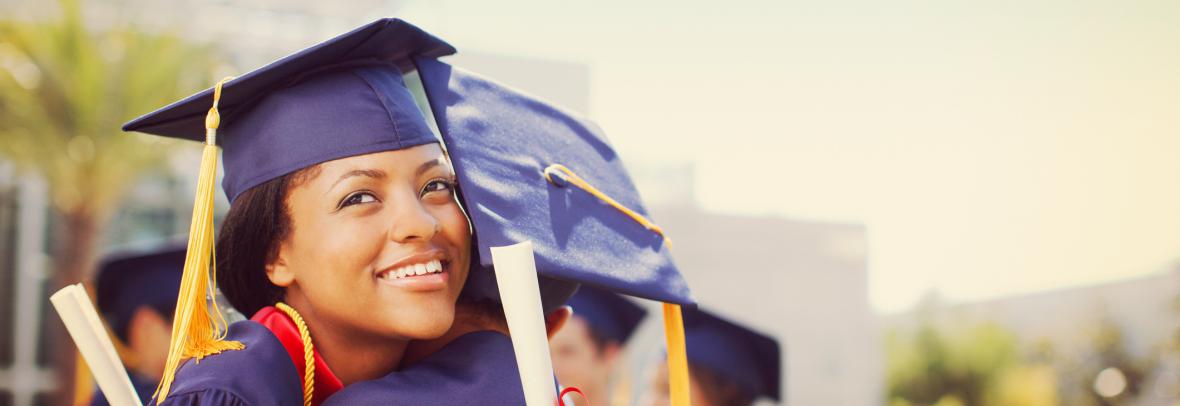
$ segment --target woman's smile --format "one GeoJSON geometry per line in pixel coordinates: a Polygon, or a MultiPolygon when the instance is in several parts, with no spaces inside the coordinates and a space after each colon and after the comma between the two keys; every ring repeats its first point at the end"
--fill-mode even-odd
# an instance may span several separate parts
{"type": "Polygon", "coordinates": [[[445,290],[448,286],[451,261],[448,255],[441,250],[433,249],[411,255],[395,262],[391,265],[383,268],[375,273],[375,277],[381,285],[387,285],[414,292],[423,292],[445,290]]]}

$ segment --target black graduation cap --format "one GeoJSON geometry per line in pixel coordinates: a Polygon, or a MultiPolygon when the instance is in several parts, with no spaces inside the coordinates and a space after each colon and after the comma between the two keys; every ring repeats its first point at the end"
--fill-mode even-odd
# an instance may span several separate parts
{"type": "Polygon", "coordinates": [[[108,255],[99,265],[96,280],[97,307],[112,330],[121,341],[127,343],[131,318],[139,308],[147,306],[166,318],[171,318],[176,304],[177,291],[179,287],[185,258],[185,246],[180,244],[170,244],[153,250],[142,250],[126,251],[108,255]]]}
{"type": "Polygon", "coordinates": [[[694,368],[701,367],[706,368],[731,381],[753,398],[764,396],[780,401],[780,372],[781,356],[778,342],[773,338],[698,308],[683,310],[688,360],[694,368]]]}
{"type": "Polygon", "coordinates": [[[582,286],[568,303],[573,309],[575,317],[580,317],[587,321],[591,329],[598,337],[621,344],[626,342],[647,314],[646,310],[623,296],[589,286],[582,286]]]}

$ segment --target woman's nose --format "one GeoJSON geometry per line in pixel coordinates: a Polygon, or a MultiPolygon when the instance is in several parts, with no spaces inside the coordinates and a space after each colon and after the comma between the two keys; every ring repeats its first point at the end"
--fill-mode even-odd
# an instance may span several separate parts
{"type": "Polygon", "coordinates": [[[391,223],[390,237],[394,242],[405,243],[416,241],[430,241],[438,231],[440,225],[436,218],[424,207],[418,199],[408,199],[403,203],[397,206],[401,208],[396,211],[391,223]]]}

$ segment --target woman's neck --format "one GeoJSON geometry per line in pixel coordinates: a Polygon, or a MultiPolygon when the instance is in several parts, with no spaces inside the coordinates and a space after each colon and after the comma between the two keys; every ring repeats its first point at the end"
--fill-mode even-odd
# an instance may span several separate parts
{"type": "Polygon", "coordinates": [[[333,324],[329,318],[318,315],[315,307],[298,295],[288,295],[287,303],[302,315],[310,332],[315,350],[326,362],[334,375],[346,386],[352,383],[379,378],[396,369],[405,352],[408,340],[379,337],[359,332],[353,329],[333,324]]]}
{"type": "Polygon", "coordinates": [[[502,320],[496,320],[480,314],[480,310],[473,307],[472,305],[461,302],[456,305],[455,319],[450,329],[442,336],[434,339],[424,340],[414,340],[410,342],[408,347],[404,347],[404,352],[399,369],[403,369],[433,354],[449,344],[457,338],[470,333],[482,331],[495,331],[508,337],[509,333],[506,323],[502,320]]]}

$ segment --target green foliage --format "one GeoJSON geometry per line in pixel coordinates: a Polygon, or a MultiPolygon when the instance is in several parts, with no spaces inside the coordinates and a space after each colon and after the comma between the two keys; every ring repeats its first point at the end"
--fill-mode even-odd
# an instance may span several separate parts
{"type": "Polygon", "coordinates": [[[940,329],[930,320],[924,320],[913,334],[905,334],[896,330],[887,333],[887,385],[889,398],[903,400],[912,404],[982,404],[986,393],[1002,372],[1016,364],[1018,360],[1014,336],[994,324],[981,324],[950,334],[940,329]]]}
{"type": "Polygon", "coordinates": [[[0,154],[23,169],[35,172],[48,180],[54,206],[63,213],[103,219],[113,210],[123,193],[139,174],[162,164],[171,143],[122,133],[119,126],[127,120],[177,99],[209,83],[212,64],[210,49],[190,45],[174,35],[144,33],[129,26],[91,30],[83,22],[79,3],[75,0],[64,0],[59,3],[62,14],[58,20],[47,22],[0,21],[0,140],[0,154]]]}

